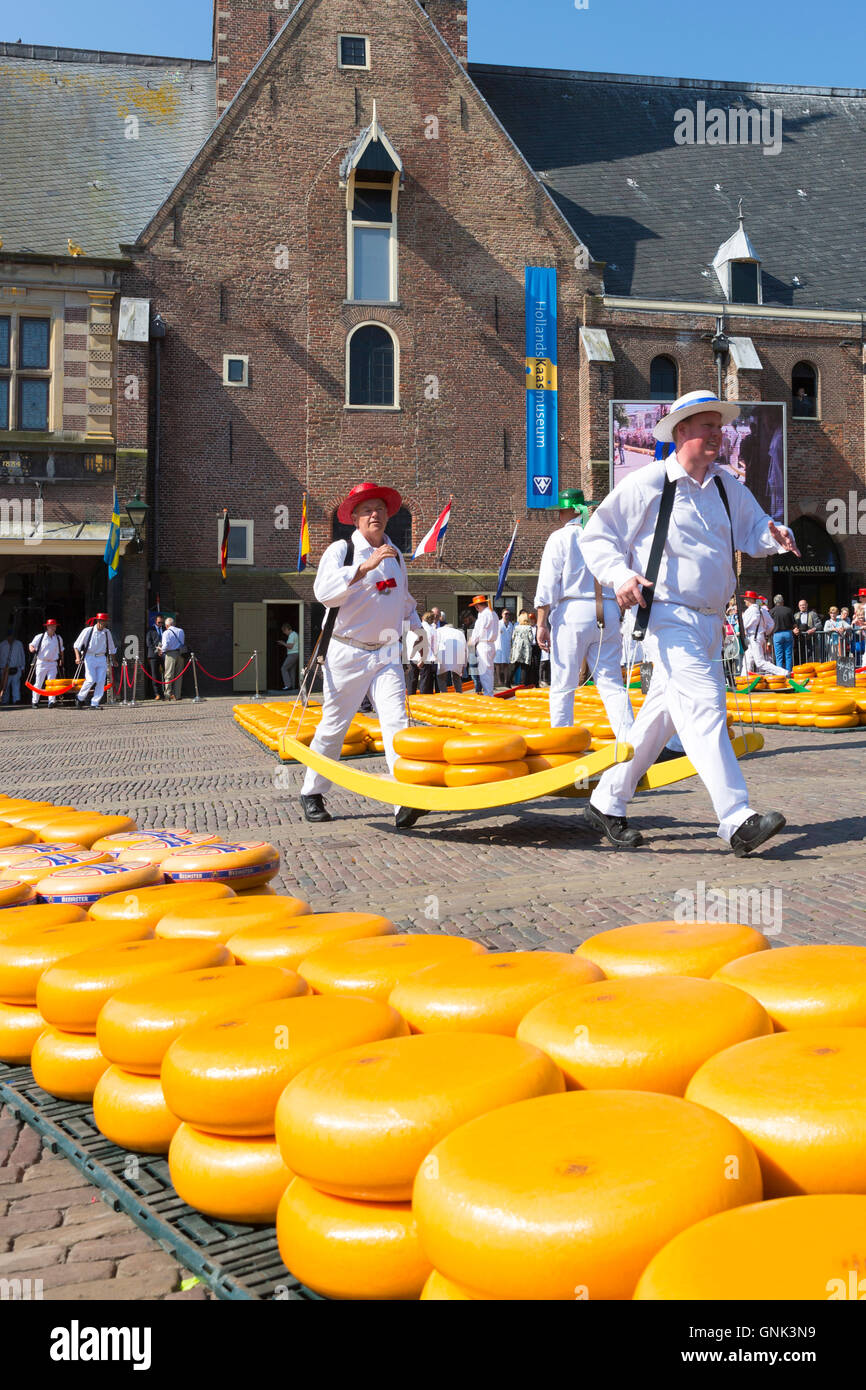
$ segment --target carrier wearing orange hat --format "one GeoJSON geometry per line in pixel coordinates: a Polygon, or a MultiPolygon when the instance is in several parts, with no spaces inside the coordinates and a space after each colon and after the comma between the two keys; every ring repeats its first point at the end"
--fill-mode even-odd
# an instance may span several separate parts
{"type": "Polygon", "coordinates": [[[477,615],[475,624],[468,638],[469,645],[474,647],[476,652],[478,676],[484,695],[492,696],[494,692],[494,668],[496,644],[499,632],[499,622],[486,597],[478,594],[472,601],[471,606],[475,608],[477,615]]]}
{"type": "MultiPolygon", "coordinates": [[[[401,633],[407,620],[413,632],[424,632],[409,590],[404,558],[385,534],[386,521],[400,509],[401,496],[393,489],[366,482],[354,487],[337,509],[338,521],[357,527],[349,541],[336,541],[324,551],[314,582],[314,595],[327,609],[338,610],[324,660],[322,717],[310,747],[327,757],[338,758],[347,728],[367,693],[379,717],[387,762],[392,773],[396,757],[393,747],[394,734],[408,726],[405,679],[401,659],[401,633]]],[[[302,787],[301,804],[307,821],[330,821],[323,797],[331,782],[309,768],[302,787]]],[[[409,828],[422,813],[399,807],[395,815],[398,828],[409,828]]]]}
{"type": "Polygon", "coordinates": [[[108,613],[99,613],[81,632],[75,642],[75,656],[78,663],[85,662],[85,681],[77,698],[77,708],[85,708],[88,693],[93,690],[91,708],[104,709],[103,699],[109,659],[116,655],[117,648],[108,626],[108,613]]]}
{"type": "MultiPolygon", "coordinates": [[[[57,620],[49,617],[45,622],[43,632],[36,635],[29,645],[29,651],[35,655],[35,671],[31,684],[39,691],[43,690],[46,679],[55,679],[64,654],[64,643],[57,632],[57,620]]],[[[48,708],[56,707],[56,697],[48,696],[48,708]]],[[[32,700],[33,707],[39,704],[40,697],[39,693],[33,693],[32,700]]]]}

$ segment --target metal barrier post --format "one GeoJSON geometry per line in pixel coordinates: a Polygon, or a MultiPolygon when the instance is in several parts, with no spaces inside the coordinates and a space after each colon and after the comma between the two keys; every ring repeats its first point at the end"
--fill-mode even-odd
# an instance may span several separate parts
{"type": "Polygon", "coordinates": [[[139,665],[137,657],[134,662],[132,685],[132,693],[131,704],[134,708],[136,704],[136,690],[139,665]]]}
{"type": "Polygon", "coordinates": [[[260,695],[259,684],[258,654],[256,650],[253,653],[255,673],[255,700],[259,700],[261,697],[260,695]]]}
{"type": "Polygon", "coordinates": [[[125,707],[128,703],[127,696],[127,672],[128,658],[123,658],[121,670],[122,672],[121,680],[122,678],[123,696],[122,703],[125,707]]]}
{"type": "Polygon", "coordinates": [[[201,699],[199,693],[197,674],[197,669],[195,653],[191,652],[191,659],[195,692],[194,703],[200,703],[201,699]]]}

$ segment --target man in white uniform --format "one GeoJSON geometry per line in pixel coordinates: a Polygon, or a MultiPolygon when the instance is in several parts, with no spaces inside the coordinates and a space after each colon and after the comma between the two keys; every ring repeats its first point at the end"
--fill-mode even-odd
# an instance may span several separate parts
{"type": "Polygon", "coordinates": [[[116,646],[108,625],[108,614],[98,613],[92,626],[85,627],[75,641],[75,657],[78,664],[84,661],[85,681],[77,697],[77,708],[84,709],[88,693],[93,689],[92,708],[101,710],[105,707],[102,701],[106,683],[109,659],[116,654],[116,646]]]}
{"type": "Polygon", "coordinates": [[[463,687],[462,679],[467,660],[467,641],[464,632],[455,626],[445,623],[436,630],[435,650],[438,691],[445,692],[450,688],[456,693],[462,693],[463,687]]]}
{"type": "MultiPolygon", "coordinates": [[[[394,734],[408,726],[405,679],[401,659],[401,628],[407,618],[413,632],[424,635],[414,600],[409,593],[405,561],[385,533],[386,520],[401,508],[401,496],[393,489],[366,483],[356,486],[338,509],[338,520],[344,524],[354,523],[356,528],[349,542],[337,540],[326,549],[318,568],[313,591],[318,602],[338,612],[324,666],[323,714],[310,747],[327,757],[339,758],[346,731],[367,693],[379,718],[387,763],[392,774],[396,757],[393,746],[394,734]]],[[[307,821],[330,821],[322,795],[332,784],[323,776],[308,768],[302,788],[301,803],[307,821]]],[[[397,808],[395,823],[399,829],[411,827],[422,813],[408,808],[397,808]]]]}
{"type": "Polygon", "coordinates": [[[496,645],[499,632],[499,620],[484,596],[479,595],[474,598],[471,606],[475,608],[477,616],[468,640],[470,645],[474,647],[476,653],[478,676],[484,696],[492,696],[494,692],[494,670],[496,645]]]}
{"type": "Polygon", "coordinates": [[[587,821],[619,848],[633,848],[642,842],[638,832],[628,827],[625,812],[637,784],[675,729],[712,799],[719,822],[719,833],[739,858],[753,851],[785,826],[785,817],[777,812],[758,814],[751,809],[745,784],[727,732],[725,690],[721,657],[725,606],[736,582],[731,546],[755,556],[797,550],[791,533],[763,512],[746,487],[723,475],[715,463],[721,442],[721,426],[737,417],[738,406],[722,402],[709,391],[696,391],[679,398],[654,429],[655,438],[675,444],[676,452],[629,474],[603,501],[583,533],[582,548],[587,565],[602,583],[610,584],[622,606],[646,608],[647,572],[665,481],[671,481],[672,507],[669,530],[660,561],[645,644],[654,669],[650,690],[631,731],[634,758],[605,772],[591,798],[587,821]]]}
{"type": "MultiPolygon", "coordinates": [[[[39,691],[43,690],[46,678],[55,680],[64,649],[62,640],[58,634],[56,619],[46,619],[44,631],[35,636],[28,649],[36,656],[36,672],[32,683],[39,691]]],[[[33,706],[38,705],[40,696],[34,692],[32,699],[33,706]]],[[[56,698],[49,696],[48,702],[49,708],[56,706],[56,698]]]]}
{"type": "Polygon", "coordinates": [[[775,624],[765,604],[754,591],[744,591],[743,598],[750,601],[743,613],[743,623],[747,641],[747,647],[743,659],[742,676],[766,675],[788,677],[787,669],[777,666],[767,658],[767,640],[773,632],[775,624]]]}
{"type": "Polygon", "coordinates": [[[610,723],[618,737],[625,738],[634,720],[621,672],[620,610],[610,588],[602,589],[604,630],[598,628],[595,583],[581,553],[581,539],[589,513],[582,491],[572,490],[561,495],[559,507],[573,510],[576,515],[549,536],[543,550],[535,601],[539,647],[551,653],[550,720],[552,727],[568,727],[574,724],[574,694],[580,683],[580,674],[585,660],[603,702],[610,723]]]}

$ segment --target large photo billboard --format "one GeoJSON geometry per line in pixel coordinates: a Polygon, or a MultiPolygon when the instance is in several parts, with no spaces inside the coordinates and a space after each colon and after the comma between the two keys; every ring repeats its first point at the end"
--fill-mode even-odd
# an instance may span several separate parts
{"type": "MultiPolygon", "coordinates": [[[[740,415],[733,423],[722,427],[722,440],[717,461],[725,470],[749,487],[763,509],[782,524],[787,521],[787,406],[781,402],[740,402],[740,415]]],[[[659,419],[668,413],[671,403],[620,401],[610,402],[610,449],[611,487],[615,485],[631,472],[662,455],[663,446],[656,443],[652,432],[659,419]]]]}

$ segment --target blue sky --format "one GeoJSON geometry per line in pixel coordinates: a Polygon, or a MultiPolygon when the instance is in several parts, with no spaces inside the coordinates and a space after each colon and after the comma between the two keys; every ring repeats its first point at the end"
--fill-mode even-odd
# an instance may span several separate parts
{"type": "MultiPolygon", "coordinates": [[[[683,4],[682,0],[586,0],[587,8],[578,10],[574,0],[469,0],[470,61],[666,76],[847,87],[866,85],[862,59],[866,22],[863,0],[825,0],[820,7],[808,0],[725,0],[725,4],[683,4]]],[[[0,0],[0,40],[32,43],[194,57],[210,57],[212,0],[149,0],[146,5],[121,4],[116,0],[35,0],[13,8],[10,0],[0,0]]]]}

